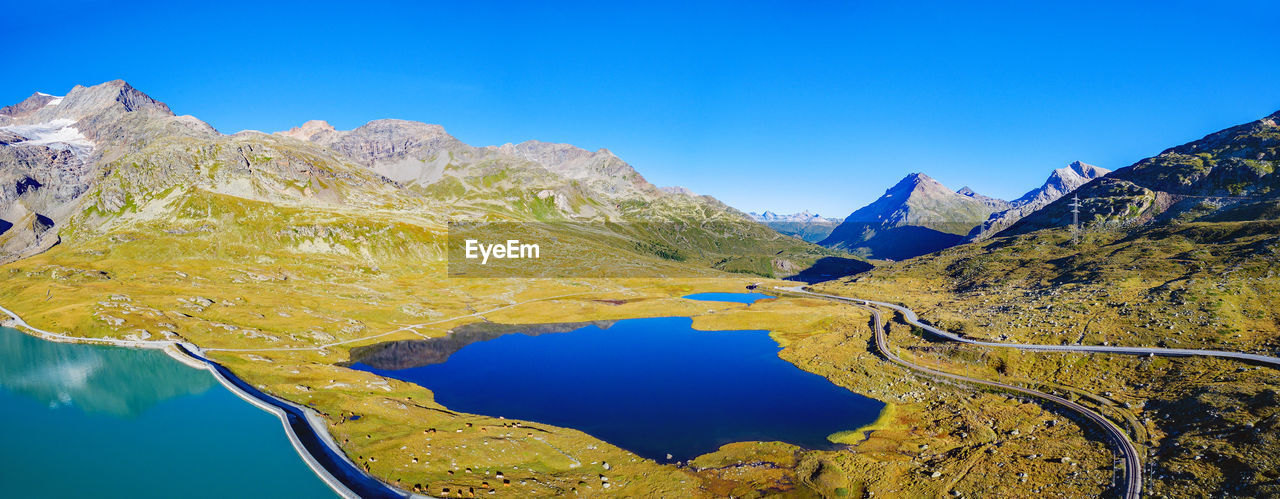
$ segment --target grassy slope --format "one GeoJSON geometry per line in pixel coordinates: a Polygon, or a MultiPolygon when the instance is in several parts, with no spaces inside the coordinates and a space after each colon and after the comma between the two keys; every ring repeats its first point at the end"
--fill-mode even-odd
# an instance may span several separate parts
{"type": "MultiPolygon", "coordinates": [[[[936,255],[898,263],[855,278],[822,286],[825,291],[902,302],[941,326],[977,338],[1035,343],[1151,345],[1212,348],[1275,354],[1280,348],[1280,279],[1277,275],[1280,222],[1232,222],[1153,226],[1130,232],[1090,231],[1079,246],[1070,246],[1068,234],[1050,231],[953,248],[936,255]]],[[[1075,393],[1127,427],[1155,467],[1148,491],[1175,496],[1206,494],[1215,491],[1256,495],[1280,494],[1280,443],[1275,437],[1279,415],[1275,403],[1280,373],[1229,361],[1019,352],[1011,349],[921,345],[920,350],[954,369],[995,378],[1003,377],[1064,393],[1075,393]]]]}
{"type": "MultiPolygon", "coordinates": [[[[776,493],[805,494],[861,490],[935,492],[962,476],[961,488],[1000,480],[995,466],[1004,452],[1032,452],[1032,440],[1009,444],[988,455],[952,434],[953,411],[960,411],[977,426],[991,420],[1037,428],[1049,416],[1033,406],[997,395],[972,396],[967,390],[921,382],[885,367],[866,351],[870,333],[865,317],[844,306],[790,298],[750,307],[678,300],[689,292],[738,290],[759,279],[720,278],[642,279],[449,279],[444,276],[438,223],[406,216],[404,212],[282,205],[178,187],[120,207],[108,230],[70,229],[62,243],[44,254],[0,267],[0,300],[38,327],[85,336],[182,338],[207,348],[258,349],[250,352],[213,352],[214,357],[266,391],[316,408],[327,416],[345,450],[375,474],[410,489],[419,483],[433,492],[501,485],[483,471],[504,472],[514,493],[536,495],[573,491],[600,492],[598,474],[607,474],[618,493],[673,496],[776,493]],[[891,400],[902,410],[869,440],[842,452],[808,452],[783,444],[735,444],[681,469],[646,461],[574,430],[502,420],[452,412],[433,402],[429,390],[336,366],[352,347],[381,341],[444,335],[452,326],[483,319],[506,322],[573,321],[667,315],[695,316],[695,327],[769,329],[784,346],[785,359],[856,391],[891,400]],[[940,469],[949,479],[918,479],[940,469]],[[980,456],[956,462],[954,456],[980,456]]],[[[1086,443],[1079,428],[1067,423],[1052,430],[1064,449],[1086,443]]],[[[1047,472],[1046,484],[1062,478],[1047,472]]]]}

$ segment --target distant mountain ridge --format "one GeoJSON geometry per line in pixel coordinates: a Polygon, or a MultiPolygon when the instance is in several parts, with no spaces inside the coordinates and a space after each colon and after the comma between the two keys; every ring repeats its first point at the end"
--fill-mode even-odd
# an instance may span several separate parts
{"type": "Polygon", "coordinates": [[[983,195],[976,192],[967,186],[957,189],[956,193],[978,201],[995,210],[1004,210],[1009,208],[1014,205],[1008,201],[983,195]]]}
{"type": "Polygon", "coordinates": [[[807,210],[799,213],[780,215],[771,211],[760,213],[751,212],[747,214],[758,222],[764,224],[781,233],[802,239],[806,241],[816,243],[824,239],[841,223],[841,219],[822,217],[807,210]]]}
{"type": "Polygon", "coordinates": [[[781,214],[771,211],[766,211],[762,213],[750,212],[748,214],[758,221],[766,222],[767,221],[790,221],[794,222],[807,221],[814,219],[836,220],[837,219],[826,218],[822,217],[818,214],[805,210],[806,211],[789,214],[781,214]]]}
{"type": "Polygon", "coordinates": [[[373,121],[349,131],[338,131],[325,121],[314,120],[292,129],[275,134],[307,141],[335,150],[389,178],[405,184],[428,185],[442,179],[446,169],[466,170],[469,165],[515,160],[535,164],[561,177],[585,183],[597,191],[610,196],[625,195],[657,196],[663,193],[650,184],[629,165],[606,149],[591,152],[568,144],[547,143],[533,140],[520,143],[497,146],[472,147],[449,135],[442,126],[405,120],[383,119],[373,121]]]}

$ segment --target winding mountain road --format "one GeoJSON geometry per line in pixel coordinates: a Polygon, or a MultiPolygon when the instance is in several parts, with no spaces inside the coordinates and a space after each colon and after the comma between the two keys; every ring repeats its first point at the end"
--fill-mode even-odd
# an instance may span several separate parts
{"type": "Polygon", "coordinates": [[[1119,451],[1124,462],[1124,480],[1123,497],[1128,498],[1139,498],[1142,489],[1141,464],[1138,451],[1121,428],[1095,411],[1069,400],[1049,394],[1016,386],[938,371],[906,362],[890,351],[883,330],[883,323],[877,306],[891,309],[901,313],[907,323],[952,341],[980,346],[1012,348],[1034,351],[1053,351],[1095,353],[1109,353],[1131,355],[1153,355],[1177,357],[1200,356],[1224,358],[1265,364],[1280,369],[1280,358],[1266,355],[1204,349],[1079,345],[1051,345],[991,342],[966,338],[922,322],[914,311],[902,306],[884,302],[811,292],[800,286],[776,288],[780,290],[797,294],[813,296],[854,304],[870,311],[874,316],[877,349],[888,359],[907,368],[934,376],[941,377],[1018,392],[1054,402],[1081,414],[1104,429],[1119,451]]]}
{"type": "Polygon", "coordinates": [[[984,341],[965,338],[925,323],[921,322],[915,312],[905,307],[884,302],[836,296],[806,291],[798,286],[778,289],[829,298],[891,308],[903,314],[905,320],[910,324],[953,341],[982,346],[1013,348],[1037,351],[1056,351],[1098,353],[1111,353],[1131,355],[1153,355],[1177,357],[1196,356],[1217,357],[1261,363],[1280,368],[1280,357],[1218,350],[1147,347],[1106,346],[1090,345],[1057,345],[1006,343],[984,341]]]}
{"type": "MultiPolygon", "coordinates": [[[[1140,497],[1142,488],[1142,465],[1138,450],[1119,426],[1089,408],[1067,399],[1054,395],[1014,385],[980,379],[936,370],[914,364],[900,358],[891,351],[884,331],[883,322],[880,311],[869,304],[880,303],[806,291],[799,287],[785,288],[779,287],[778,289],[798,294],[809,295],[840,301],[864,308],[872,313],[875,327],[875,342],[877,350],[892,362],[912,370],[938,378],[944,378],[1019,393],[1055,403],[1080,414],[1103,429],[1111,443],[1116,446],[1119,455],[1124,464],[1120,471],[1122,478],[1121,496],[1127,499],[1136,499],[1140,497]]],[[[900,307],[890,306],[896,310],[906,310],[900,307]]],[[[914,313],[907,317],[914,318],[914,313]]]]}
{"type": "Polygon", "coordinates": [[[49,341],[109,345],[139,348],[163,348],[176,343],[170,340],[137,340],[106,338],[97,338],[65,335],[42,330],[30,325],[16,313],[0,305],[0,313],[10,316],[8,320],[0,320],[0,325],[25,330],[49,341]]]}

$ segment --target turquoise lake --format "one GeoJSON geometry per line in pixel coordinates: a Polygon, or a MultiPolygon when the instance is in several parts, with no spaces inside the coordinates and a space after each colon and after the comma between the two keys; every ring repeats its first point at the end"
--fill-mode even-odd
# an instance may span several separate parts
{"type": "Polygon", "coordinates": [[[290,443],[278,418],[245,402],[219,385],[210,373],[185,366],[160,351],[48,342],[8,328],[0,328],[0,483],[5,497],[116,497],[124,498],[221,497],[337,497],[304,463],[290,443]]]}

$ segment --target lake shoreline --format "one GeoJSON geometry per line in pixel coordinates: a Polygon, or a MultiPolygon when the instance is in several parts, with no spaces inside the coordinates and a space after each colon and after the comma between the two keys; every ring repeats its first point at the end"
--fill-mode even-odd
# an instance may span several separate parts
{"type": "Polygon", "coordinates": [[[192,344],[169,340],[129,340],[79,337],[45,331],[30,325],[14,312],[0,305],[0,311],[9,317],[0,322],[0,326],[11,328],[42,340],[54,342],[160,350],[173,359],[191,368],[209,371],[222,386],[241,399],[279,418],[293,447],[311,470],[337,494],[346,498],[391,497],[404,498],[416,496],[387,484],[368,474],[351,461],[333,440],[319,414],[313,410],[267,394],[253,387],[220,364],[202,356],[202,349],[192,344]],[[352,484],[359,492],[352,490],[352,484]]]}
{"type": "Polygon", "coordinates": [[[818,373],[810,372],[778,355],[784,348],[768,330],[726,329],[713,332],[693,328],[693,317],[671,316],[612,320],[606,326],[587,322],[566,323],[484,324],[487,333],[468,338],[458,327],[442,340],[400,340],[363,347],[372,357],[353,355],[349,368],[431,389],[436,402],[458,412],[510,418],[575,429],[636,455],[663,464],[691,460],[715,452],[727,443],[780,441],[808,450],[837,450],[843,443],[830,440],[831,434],[876,423],[885,403],[840,386],[818,373]],[[686,379],[735,379],[735,383],[715,385],[712,398],[704,387],[692,387],[686,379]],[[562,393],[540,393],[539,386],[556,385],[562,393]],[[664,345],[682,344],[681,352],[673,353],[664,345]],[[571,394],[592,393],[587,399],[571,394]]]}

